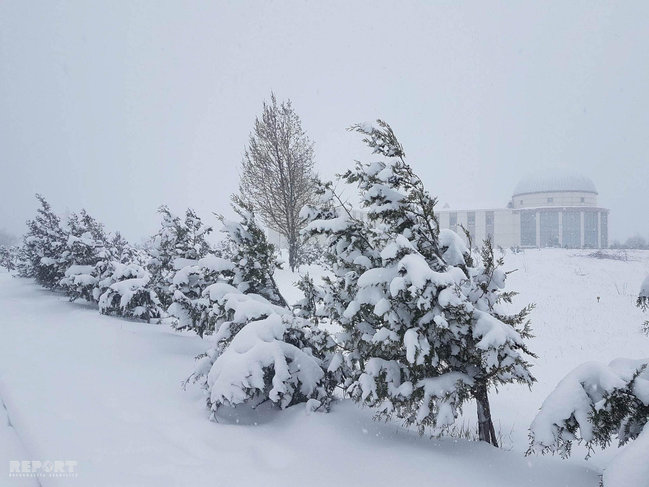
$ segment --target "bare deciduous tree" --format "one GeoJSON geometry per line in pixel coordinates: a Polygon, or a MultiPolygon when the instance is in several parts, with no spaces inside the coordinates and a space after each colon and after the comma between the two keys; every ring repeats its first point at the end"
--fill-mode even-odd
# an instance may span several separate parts
{"type": "Polygon", "coordinates": [[[285,237],[288,244],[290,266],[293,271],[297,264],[300,242],[301,221],[299,215],[303,206],[311,202],[314,194],[314,174],[313,143],[302,129],[300,119],[294,110],[290,100],[278,104],[275,95],[271,93],[270,103],[264,102],[262,116],[255,119],[255,125],[243,158],[240,191],[242,198],[249,203],[267,226],[285,237]]]}

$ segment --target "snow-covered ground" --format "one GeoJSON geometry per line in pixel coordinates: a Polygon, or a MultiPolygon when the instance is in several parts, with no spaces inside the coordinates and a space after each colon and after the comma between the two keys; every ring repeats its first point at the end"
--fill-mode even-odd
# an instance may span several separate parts
{"type": "MultiPolygon", "coordinates": [[[[517,269],[508,279],[508,288],[519,291],[518,303],[534,302],[537,306],[531,316],[535,338],[530,341],[530,348],[539,356],[534,362],[533,372],[538,381],[531,390],[515,385],[507,386],[493,397],[492,403],[496,422],[500,422],[507,434],[511,433],[513,447],[518,451],[527,447],[527,429],[542,402],[563,377],[583,362],[598,361],[607,364],[617,357],[638,358],[649,357],[649,337],[642,334],[641,325],[647,318],[635,305],[641,284],[649,272],[649,251],[627,251],[628,261],[598,259],[587,256],[593,252],[557,249],[527,250],[520,254],[507,253],[506,264],[507,269],[517,269]]],[[[614,451],[596,454],[590,461],[603,467],[614,451]]],[[[575,448],[574,456],[583,457],[586,451],[575,448]]]]}
{"type": "MultiPolygon", "coordinates": [[[[401,484],[471,486],[597,486],[600,472],[612,454],[603,453],[586,463],[580,450],[568,461],[550,457],[525,457],[527,429],[544,398],[565,374],[582,362],[592,360],[606,362],[620,356],[639,358],[649,356],[649,339],[640,333],[640,324],[648,318],[633,306],[641,283],[649,270],[649,252],[633,252],[626,262],[590,258],[585,251],[535,250],[506,257],[507,269],[519,269],[509,277],[509,286],[521,293],[517,304],[538,303],[532,316],[535,335],[530,348],[539,355],[533,371],[539,382],[530,391],[520,386],[508,386],[492,396],[492,409],[506,448],[498,450],[473,441],[423,438],[396,425],[373,422],[370,413],[346,401],[336,404],[330,414],[307,414],[302,406],[283,411],[240,412],[237,421],[210,423],[201,391],[191,386],[184,392],[180,384],[193,371],[193,357],[207,348],[207,344],[189,333],[178,333],[164,326],[127,321],[100,315],[94,308],[42,290],[30,281],[0,275],[0,459],[6,472],[0,473],[0,486],[34,485],[33,479],[8,477],[9,460],[70,460],[78,462],[77,477],[42,477],[41,485],[125,486],[374,485],[401,484]]],[[[292,276],[283,270],[277,278],[291,300],[297,296],[290,288],[292,276]]],[[[466,423],[473,421],[472,405],[465,412],[466,423]]]]}

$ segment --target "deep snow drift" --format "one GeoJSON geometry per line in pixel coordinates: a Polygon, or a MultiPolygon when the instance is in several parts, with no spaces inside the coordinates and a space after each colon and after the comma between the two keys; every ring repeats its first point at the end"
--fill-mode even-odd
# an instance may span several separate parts
{"type": "MultiPolygon", "coordinates": [[[[371,413],[346,401],[335,404],[330,414],[307,414],[303,405],[283,411],[240,411],[219,423],[210,422],[201,390],[191,386],[184,392],[180,384],[194,371],[194,356],[205,351],[210,345],[189,333],[179,333],[165,326],[131,322],[101,315],[91,306],[67,302],[67,298],[42,290],[31,282],[0,273],[0,400],[0,460],[7,469],[9,459],[74,460],[78,462],[76,479],[43,477],[41,485],[143,486],[218,485],[387,485],[391,482],[463,486],[597,486],[600,470],[612,455],[604,453],[585,463],[578,448],[569,461],[548,457],[524,457],[528,427],[545,397],[564,375],[582,362],[592,360],[607,362],[617,357],[641,358],[649,355],[649,339],[640,333],[640,324],[647,318],[633,306],[641,283],[649,270],[649,253],[629,253],[629,262],[589,258],[586,251],[534,250],[506,257],[506,270],[517,268],[507,286],[522,293],[517,304],[538,303],[532,317],[535,336],[529,345],[539,356],[532,371],[539,381],[531,391],[521,386],[508,386],[492,397],[492,408],[507,451],[468,441],[421,437],[396,425],[371,421],[371,413]]],[[[281,271],[278,279],[290,301],[298,295],[290,287],[292,275],[281,271]]],[[[32,485],[31,479],[12,479],[0,473],[0,485],[32,485]]],[[[475,413],[469,405],[463,421],[472,422],[475,413]]]]}

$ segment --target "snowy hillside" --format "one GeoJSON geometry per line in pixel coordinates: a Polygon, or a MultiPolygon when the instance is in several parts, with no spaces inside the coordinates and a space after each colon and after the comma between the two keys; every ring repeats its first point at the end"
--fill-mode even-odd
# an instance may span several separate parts
{"type": "MultiPolygon", "coordinates": [[[[512,440],[517,449],[524,450],[527,440],[527,428],[543,401],[565,375],[583,362],[596,361],[607,363],[618,357],[643,358],[649,356],[649,338],[641,334],[641,325],[647,318],[635,305],[640,286],[649,271],[649,253],[641,251],[627,252],[627,262],[589,257],[592,251],[546,249],[527,251],[517,255],[508,254],[505,267],[518,270],[508,278],[508,287],[520,292],[519,303],[535,302],[537,306],[532,315],[534,338],[529,346],[538,355],[533,372],[538,381],[531,391],[517,386],[507,387],[494,398],[494,410],[499,422],[513,429],[512,440]]],[[[582,450],[578,450],[575,456],[579,457],[582,450]]]]}
{"type": "MultiPolygon", "coordinates": [[[[75,485],[101,486],[262,485],[387,485],[392,483],[467,486],[597,486],[600,474],[611,455],[605,452],[585,463],[580,450],[568,461],[550,457],[523,457],[528,445],[527,429],[542,402],[564,375],[585,360],[609,361],[620,356],[639,358],[649,356],[649,340],[639,329],[646,317],[634,305],[640,285],[649,270],[649,252],[629,252],[628,261],[594,259],[588,251],[545,250],[506,255],[506,270],[517,269],[508,279],[508,287],[521,293],[515,304],[519,307],[531,301],[538,305],[532,316],[535,337],[529,347],[539,356],[532,371],[539,382],[530,391],[521,386],[508,386],[492,396],[493,416],[502,436],[503,449],[465,440],[422,438],[398,425],[373,422],[370,412],[345,401],[334,404],[331,414],[307,414],[302,404],[284,411],[266,410],[252,412],[242,409],[226,423],[209,422],[203,394],[196,386],[180,387],[193,370],[194,356],[205,351],[206,343],[193,334],[175,331],[169,328],[99,315],[94,308],[45,291],[31,281],[0,274],[0,433],[0,460],[6,466],[10,460],[27,458],[77,461],[75,485]]],[[[281,270],[277,278],[290,300],[298,297],[291,288],[292,274],[281,270]]],[[[0,485],[35,485],[32,479],[1,476],[0,485]]],[[[42,486],[72,485],[70,478],[44,477],[42,486]]],[[[472,404],[464,411],[466,424],[476,423],[472,404]]]]}

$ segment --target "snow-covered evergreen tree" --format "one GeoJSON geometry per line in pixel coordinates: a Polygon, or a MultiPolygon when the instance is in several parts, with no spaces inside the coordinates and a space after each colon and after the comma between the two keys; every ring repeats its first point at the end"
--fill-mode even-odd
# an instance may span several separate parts
{"type": "Polygon", "coordinates": [[[210,338],[214,345],[207,353],[201,356],[193,378],[204,386],[208,393],[208,405],[215,415],[221,406],[235,406],[245,403],[254,407],[268,400],[282,408],[306,401],[310,409],[327,408],[336,382],[327,369],[331,362],[335,345],[329,335],[306,320],[296,317],[281,296],[273,278],[273,273],[277,265],[273,246],[268,243],[250,208],[235,198],[234,205],[241,218],[240,222],[223,221],[226,238],[232,244],[225,247],[233,251],[226,257],[209,256],[178,272],[174,280],[175,292],[170,312],[179,318],[180,326],[194,329],[200,334],[214,333],[210,338]]]}
{"type": "Polygon", "coordinates": [[[112,259],[124,264],[129,263],[134,263],[140,265],[146,265],[150,259],[147,253],[142,249],[132,245],[122,236],[120,232],[116,232],[108,237],[108,248],[112,259]]]}
{"type": "Polygon", "coordinates": [[[215,255],[209,255],[177,271],[172,281],[173,301],[168,310],[168,314],[175,318],[174,327],[181,330],[192,330],[202,337],[206,334],[210,334],[214,331],[220,312],[216,312],[215,303],[211,298],[211,294],[206,290],[215,283],[228,283],[233,281],[235,265],[230,261],[215,255]]]}
{"type": "Polygon", "coordinates": [[[305,401],[309,409],[328,408],[336,382],[328,370],[332,362],[334,344],[329,335],[307,321],[296,317],[286,310],[279,310],[256,295],[237,293],[227,297],[227,303],[235,309],[232,321],[224,322],[214,336],[217,345],[206,353],[198,362],[195,378],[203,382],[208,392],[208,405],[215,414],[221,406],[236,406],[244,403],[255,407],[263,402],[270,401],[282,409],[305,401]]]}
{"type": "Polygon", "coordinates": [[[213,230],[210,226],[205,226],[199,216],[191,209],[186,210],[184,219],[172,214],[167,206],[163,206],[158,209],[162,217],[161,227],[157,234],[153,237],[150,248],[151,259],[147,266],[151,276],[151,285],[165,308],[171,305],[173,294],[170,288],[175,272],[189,264],[189,261],[195,261],[205,256],[211,249],[205,237],[213,230]]]}
{"type": "Polygon", "coordinates": [[[151,276],[146,267],[150,259],[149,255],[144,251],[129,244],[118,232],[108,237],[107,249],[109,258],[98,262],[93,273],[97,276],[97,283],[93,290],[93,299],[98,302],[100,313],[141,319],[148,321],[156,320],[164,316],[164,311],[151,282],[151,276]]]}
{"type": "Polygon", "coordinates": [[[263,297],[273,304],[286,307],[286,303],[277,288],[273,275],[279,264],[275,256],[274,246],[267,241],[264,231],[257,223],[251,208],[238,198],[233,198],[233,208],[240,217],[240,222],[233,222],[220,217],[226,238],[227,244],[221,246],[220,256],[211,254],[178,270],[172,280],[173,302],[169,308],[169,313],[177,318],[176,327],[180,329],[192,329],[201,336],[212,333],[215,329],[215,324],[225,321],[228,311],[212,300],[208,288],[214,283],[224,283],[235,288],[241,293],[256,294],[263,297]]]}
{"type": "Polygon", "coordinates": [[[251,207],[240,198],[235,196],[232,205],[234,210],[240,217],[239,221],[230,221],[224,218],[220,217],[226,237],[229,251],[224,254],[235,266],[232,283],[240,292],[259,294],[272,303],[286,308],[287,303],[279,291],[274,278],[274,271],[279,268],[275,247],[267,240],[264,230],[258,223],[251,207]]]}
{"type": "Polygon", "coordinates": [[[94,291],[103,272],[106,268],[112,257],[109,250],[108,238],[102,225],[85,211],[81,210],[79,214],[72,213],[68,219],[66,228],[68,236],[65,249],[60,256],[60,261],[66,268],[65,273],[59,284],[72,300],[82,298],[88,301],[97,301],[96,295],[94,291]]]}
{"type": "Polygon", "coordinates": [[[67,268],[60,258],[65,249],[67,241],[67,234],[61,226],[60,218],[54,213],[46,199],[38,193],[36,197],[41,205],[34,219],[27,222],[27,231],[24,236],[18,268],[18,274],[22,277],[32,277],[40,284],[49,289],[57,288],[67,268]]]}
{"type": "Polygon", "coordinates": [[[649,419],[649,360],[617,359],[606,365],[595,362],[584,363],[568,374],[545,400],[530,428],[530,436],[531,444],[529,452],[558,453],[563,457],[570,456],[572,444],[584,442],[590,454],[595,446],[604,448],[610,445],[612,439],[616,437],[620,446],[638,437],[649,419]]]}
{"type": "Polygon", "coordinates": [[[324,293],[321,287],[316,284],[311,276],[307,272],[295,283],[296,287],[303,293],[303,297],[295,304],[293,308],[296,315],[312,321],[317,324],[321,315],[318,304],[323,299],[324,293]]]}
{"type": "Polygon", "coordinates": [[[649,445],[649,430],[646,426],[649,416],[649,360],[616,359],[607,366],[596,362],[584,363],[568,374],[545,400],[530,428],[530,448],[527,452],[558,453],[565,458],[569,456],[574,442],[586,444],[589,457],[595,446],[607,448],[615,437],[619,447],[635,439],[621,455],[616,456],[604,472],[603,486],[643,487],[649,478],[649,465],[645,459],[649,445]]]}
{"type": "Polygon", "coordinates": [[[400,418],[422,430],[429,426],[439,431],[453,423],[462,404],[470,398],[476,399],[478,410],[480,439],[497,445],[487,393],[494,386],[515,381],[530,385],[533,381],[525,356],[529,354],[523,339],[530,333],[527,322],[528,307],[512,317],[502,311],[501,302],[511,300],[512,294],[502,292],[506,276],[488,244],[481,256],[472,256],[460,238],[451,231],[440,232],[434,209],[436,200],[429,196],[421,181],[405,161],[403,149],[389,126],[379,120],[378,126],[358,125],[352,128],[365,136],[364,142],[383,160],[369,164],[359,163],[340,177],[344,183],[357,185],[366,218],[355,218],[328,183],[319,185],[319,204],[306,207],[302,214],[309,222],[305,230],[309,236],[326,238],[328,269],[333,277],[325,277],[322,304],[325,314],[342,326],[341,345],[345,351],[346,390],[355,399],[376,408],[378,416],[400,418]]]}
{"type": "Polygon", "coordinates": [[[305,265],[312,265],[316,264],[318,265],[323,263],[323,257],[325,252],[322,246],[314,239],[302,239],[302,241],[297,256],[296,263],[298,266],[305,265]]]}
{"type": "Polygon", "coordinates": [[[15,271],[19,264],[20,254],[20,247],[16,246],[0,246],[0,267],[4,267],[8,271],[15,271]]]}
{"type": "Polygon", "coordinates": [[[98,301],[99,309],[102,314],[108,314],[134,318],[150,321],[160,318],[164,312],[157,295],[150,285],[151,277],[149,273],[143,266],[136,263],[121,263],[113,260],[103,274],[95,289],[95,295],[98,301]]]}
{"type": "MultiPolygon", "coordinates": [[[[529,365],[526,361],[525,355],[536,357],[519,338],[528,339],[532,337],[529,316],[534,308],[534,304],[528,304],[516,313],[510,314],[504,310],[503,304],[511,305],[517,293],[513,291],[505,291],[507,273],[503,270],[504,262],[503,256],[496,257],[491,240],[486,238],[478,254],[472,257],[469,253],[465,261],[455,263],[450,251],[454,246],[446,244],[450,239],[457,240],[455,248],[460,248],[461,242],[457,234],[449,230],[441,230],[440,235],[444,260],[451,265],[466,265],[466,272],[472,277],[465,288],[466,295],[474,307],[474,337],[483,337],[473,350],[469,349],[465,360],[469,368],[480,371],[475,377],[475,384],[472,390],[477,406],[479,438],[490,438],[490,442],[495,444],[496,436],[490,412],[484,409],[489,408],[488,391],[491,386],[497,387],[510,382],[516,382],[530,386],[535,380],[529,371],[529,365]],[[518,337],[510,336],[508,341],[494,335],[502,332],[509,333],[513,329],[518,337]],[[510,327],[503,330],[501,323],[510,327]],[[494,318],[500,323],[492,322],[494,318]]],[[[466,234],[470,249],[472,243],[468,230],[466,234]]]]}

